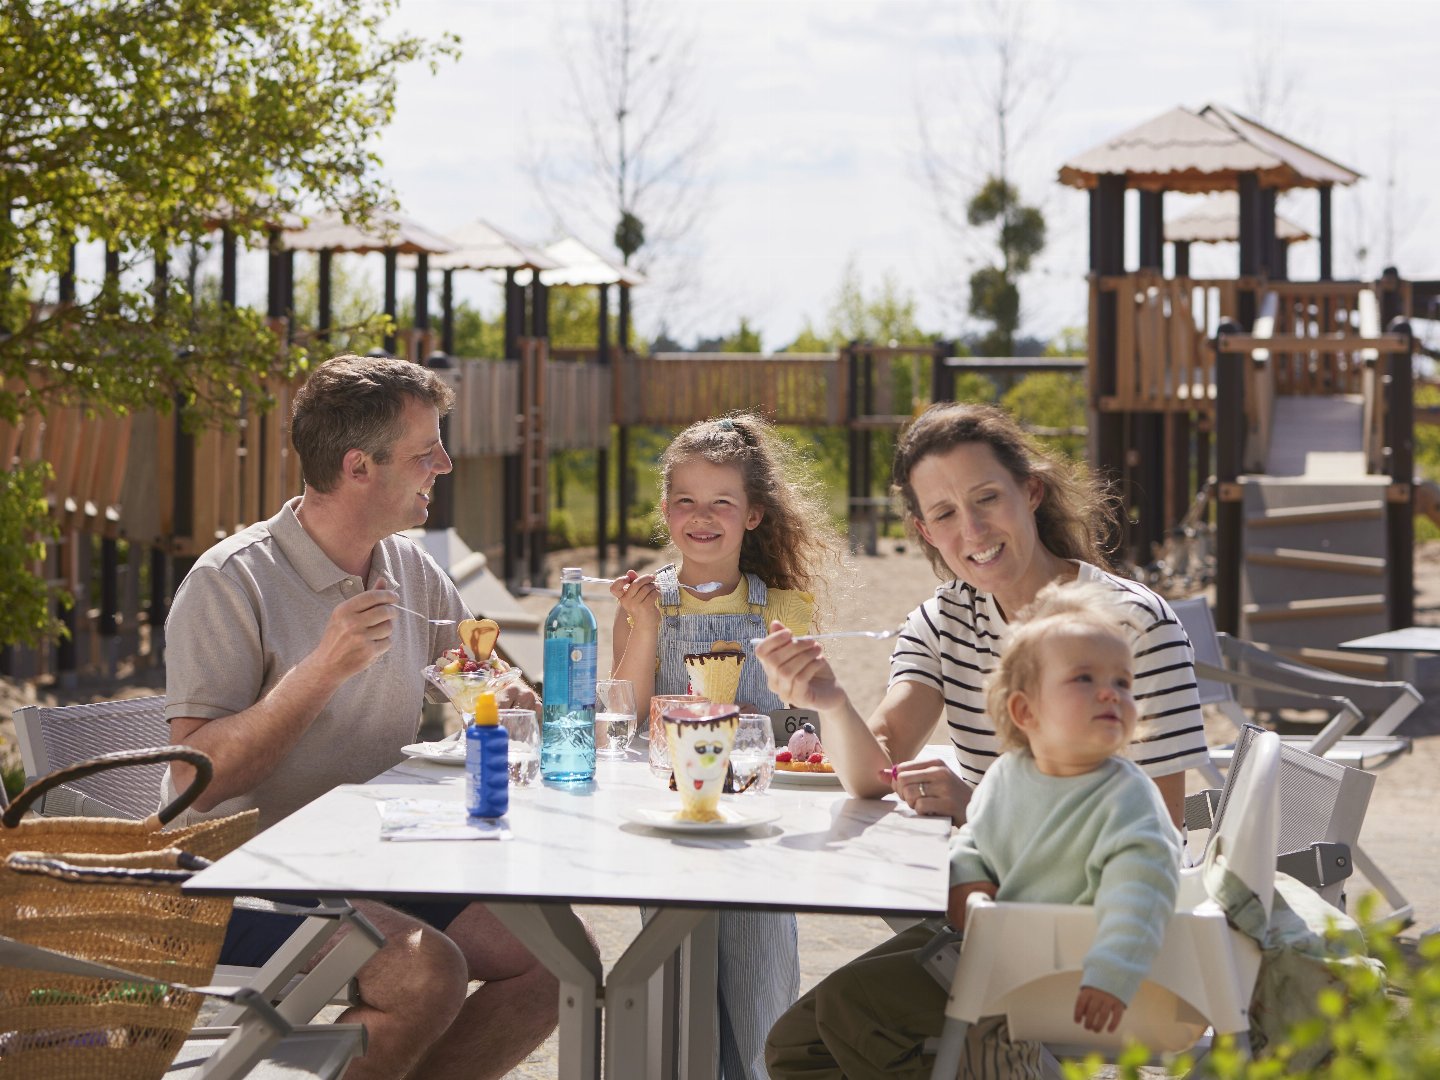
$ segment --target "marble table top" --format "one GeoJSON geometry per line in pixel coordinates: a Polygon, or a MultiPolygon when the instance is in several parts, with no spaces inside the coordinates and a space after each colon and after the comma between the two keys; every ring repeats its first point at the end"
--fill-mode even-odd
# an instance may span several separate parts
{"type": "Polygon", "coordinates": [[[1440,652],[1440,627],[1426,626],[1415,626],[1385,632],[1339,643],[1341,649],[1417,652],[1440,652]]]}
{"type": "Polygon", "coordinates": [[[676,808],[679,800],[639,762],[600,762],[595,783],[584,790],[540,785],[512,789],[508,822],[514,839],[503,841],[381,841],[377,803],[390,798],[440,799],[460,805],[464,799],[463,770],[411,759],[366,785],[342,785],[270,828],[192,879],[186,891],[273,897],[289,894],[332,895],[383,900],[465,898],[489,902],[542,902],[674,906],[929,917],[943,913],[948,892],[948,819],[921,818],[895,800],[853,800],[837,789],[771,789],[763,795],[730,796],[736,806],[768,806],[780,811],[776,821],[731,834],[671,833],[624,821],[627,807],[676,808]]]}

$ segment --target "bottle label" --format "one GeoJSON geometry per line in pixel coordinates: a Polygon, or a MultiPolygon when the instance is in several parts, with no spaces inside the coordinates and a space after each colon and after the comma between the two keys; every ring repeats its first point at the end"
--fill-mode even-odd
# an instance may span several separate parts
{"type": "Polygon", "coordinates": [[[544,703],[547,707],[555,707],[568,710],[570,702],[569,695],[572,678],[570,658],[572,643],[568,637],[546,638],[544,645],[544,703]]]}
{"type": "Polygon", "coordinates": [[[568,655],[570,670],[568,700],[571,708],[593,708],[595,704],[597,673],[597,642],[579,643],[569,642],[570,648],[568,655]]]}

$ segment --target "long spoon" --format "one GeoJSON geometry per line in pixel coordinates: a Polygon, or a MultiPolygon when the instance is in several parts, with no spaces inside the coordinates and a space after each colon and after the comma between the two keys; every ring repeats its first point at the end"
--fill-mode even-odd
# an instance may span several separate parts
{"type": "MultiPolygon", "coordinates": [[[[895,629],[881,631],[865,630],[838,631],[807,635],[797,635],[792,640],[799,642],[818,641],[845,638],[865,638],[881,640],[896,636],[900,631],[895,629]]],[[[751,638],[750,644],[757,645],[764,641],[764,638],[751,638]]]]}
{"type": "Polygon", "coordinates": [[[441,626],[445,626],[456,625],[456,620],[444,619],[435,619],[429,618],[423,614],[398,604],[391,605],[400,610],[416,616],[424,620],[432,625],[441,626]]]}
{"type": "MultiPolygon", "coordinates": [[[[680,588],[686,589],[700,595],[707,595],[725,587],[725,583],[720,581],[711,581],[696,585],[678,583],[680,588]]],[[[584,576],[580,579],[584,582],[599,584],[611,584],[622,579],[584,576]]]]}

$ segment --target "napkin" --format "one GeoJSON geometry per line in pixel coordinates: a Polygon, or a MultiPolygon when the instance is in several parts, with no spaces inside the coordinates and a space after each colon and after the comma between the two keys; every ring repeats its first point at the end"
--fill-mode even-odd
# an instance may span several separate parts
{"type": "Polygon", "coordinates": [[[508,840],[512,838],[508,823],[503,818],[494,820],[469,817],[463,805],[440,800],[409,798],[391,798],[381,800],[376,804],[380,815],[380,835],[382,840],[401,841],[426,840],[508,840]]]}

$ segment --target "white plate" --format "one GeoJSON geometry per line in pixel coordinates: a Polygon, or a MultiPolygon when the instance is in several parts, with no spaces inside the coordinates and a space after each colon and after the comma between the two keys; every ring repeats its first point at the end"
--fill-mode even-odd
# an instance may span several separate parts
{"type": "Polygon", "coordinates": [[[433,742],[424,742],[402,746],[401,751],[408,757],[417,758],[442,764],[465,767],[465,745],[463,740],[457,738],[433,742]]]}
{"type": "Polygon", "coordinates": [[[841,789],[842,785],[836,773],[810,772],[798,772],[782,770],[777,767],[772,774],[771,784],[780,786],[813,787],[841,789]]]}
{"type": "Polygon", "coordinates": [[[625,807],[620,815],[628,822],[664,831],[691,833],[720,833],[737,831],[773,822],[781,816],[779,807],[761,804],[741,806],[733,803],[723,803],[718,810],[726,819],[722,821],[702,822],[677,820],[677,810],[651,807],[625,807]]]}

